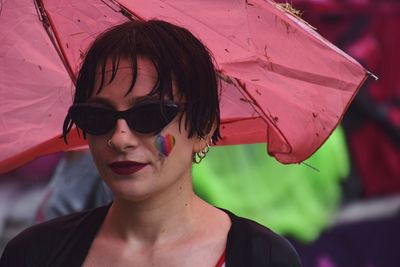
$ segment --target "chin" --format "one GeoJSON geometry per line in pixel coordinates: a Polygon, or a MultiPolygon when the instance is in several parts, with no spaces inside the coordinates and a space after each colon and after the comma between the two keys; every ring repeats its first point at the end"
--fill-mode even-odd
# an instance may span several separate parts
{"type": "Polygon", "coordinates": [[[132,203],[139,203],[144,201],[150,198],[151,194],[134,194],[130,192],[118,192],[114,197],[114,201],[120,201],[132,203]]]}
{"type": "Polygon", "coordinates": [[[134,202],[140,202],[145,200],[151,197],[154,193],[148,188],[141,188],[138,186],[129,185],[123,186],[114,184],[110,186],[111,190],[114,194],[114,198],[115,200],[120,199],[125,201],[134,202]]]}
{"type": "Polygon", "coordinates": [[[106,179],[103,179],[108,186],[114,194],[114,198],[120,198],[133,201],[138,201],[143,200],[149,197],[153,192],[155,186],[148,177],[140,175],[124,175],[108,174],[106,179]]]}

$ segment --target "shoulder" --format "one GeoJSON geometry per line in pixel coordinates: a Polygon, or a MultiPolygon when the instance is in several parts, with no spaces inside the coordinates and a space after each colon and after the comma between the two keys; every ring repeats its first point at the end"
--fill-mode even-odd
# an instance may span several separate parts
{"type": "Polygon", "coordinates": [[[103,217],[107,210],[106,206],[95,209],[76,213],[56,218],[27,228],[11,240],[6,246],[0,259],[0,266],[33,266],[32,263],[40,264],[42,266],[49,266],[43,262],[51,262],[53,258],[59,258],[74,247],[86,236],[97,233],[97,225],[101,223],[103,217]]]}
{"type": "Polygon", "coordinates": [[[232,221],[232,225],[228,235],[227,254],[228,259],[231,254],[231,258],[235,258],[230,265],[227,262],[227,266],[242,266],[238,262],[242,263],[246,262],[246,266],[269,267],[300,267],[302,266],[298,255],[293,246],[283,237],[275,233],[268,228],[254,221],[237,216],[226,210],[232,221]],[[236,265],[232,263],[236,261],[236,265]]]}

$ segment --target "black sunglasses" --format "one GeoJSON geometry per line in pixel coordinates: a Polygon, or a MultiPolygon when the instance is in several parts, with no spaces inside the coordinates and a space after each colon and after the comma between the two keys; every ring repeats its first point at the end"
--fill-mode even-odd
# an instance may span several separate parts
{"type": "Polygon", "coordinates": [[[85,103],[72,105],[69,109],[68,113],[72,121],[81,129],[86,133],[93,135],[101,135],[105,134],[114,128],[118,119],[124,119],[127,123],[131,130],[145,134],[157,134],[168,124],[174,119],[179,112],[183,110],[183,104],[171,102],[160,103],[158,100],[157,102],[144,103],[140,103],[125,111],[117,111],[110,108],[100,107],[85,103]]]}

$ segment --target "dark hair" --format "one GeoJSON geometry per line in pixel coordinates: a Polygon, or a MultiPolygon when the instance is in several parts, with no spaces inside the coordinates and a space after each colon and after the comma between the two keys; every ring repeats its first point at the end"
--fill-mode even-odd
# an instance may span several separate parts
{"type": "MultiPolygon", "coordinates": [[[[160,96],[160,103],[164,98],[173,99],[172,84],[174,80],[179,93],[186,101],[185,109],[186,119],[184,124],[190,138],[195,134],[203,138],[216,127],[212,137],[213,143],[220,138],[219,126],[220,122],[219,97],[219,85],[210,51],[191,33],[183,28],[164,21],[156,20],[148,21],[131,21],[112,27],[98,36],[87,51],[78,74],[73,104],[85,103],[94,92],[99,93],[105,82],[111,83],[115,77],[118,69],[119,62],[121,58],[130,60],[133,68],[133,75],[131,84],[126,94],[132,90],[137,78],[137,56],[143,56],[149,58],[154,64],[158,74],[158,81],[149,94],[160,96]],[[112,74],[109,81],[105,81],[105,70],[107,61],[112,61],[112,74]],[[101,82],[98,88],[94,88],[97,69],[101,69],[101,82]]],[[[67,115],[64,122],[63,135],[65,142],[67,136],[73,125],[71,118],[67,115]]]]}

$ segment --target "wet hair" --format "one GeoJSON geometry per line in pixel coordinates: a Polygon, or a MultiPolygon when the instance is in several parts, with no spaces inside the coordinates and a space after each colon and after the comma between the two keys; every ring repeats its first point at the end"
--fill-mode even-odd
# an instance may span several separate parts
{"type": "MultiPolygon", "coordinates": [[[[76,88],[73,103],[85,103],[94,93],[98,94],[106,83],[111,83],[115,77],[118,70],[119,60],[124,59],[130,60],[133,70],[132,84],[127,89],[126,95],[133,89],[137,76],[137,57],[142,56],[151,60],[155,67],[158,75],[158,80],[149,95],[157,96],[162,101],[173,98],[173,80],[180,96],[186,101],[184,112],[186,116],[184,126],[188,131],[188,138],[195,136],[204,137],[213,130],[212,137],[213,142],[217,141],[220,137],[219,127],[220,123],[219,96],[219,84],[216,74],[211,53],[192,33],[183,28],[164,21],[155,20],[147,21],[131,21],[112,27],[98,36],[89,48],[84,58],[77,77],[76,88]],[[110,78],[107,82],[105,73],[107,62],[112,64],[112,72],[110,78]],[[96,73],[101,70],[100,85],[95,89],[96,73]]],[[[67,136],[73,125],[71,118],[67,115],[64,122],[63,135],[65,142],[67,136]]],[[[184,116],[182,112],[180,119],[184,116]]]]}

